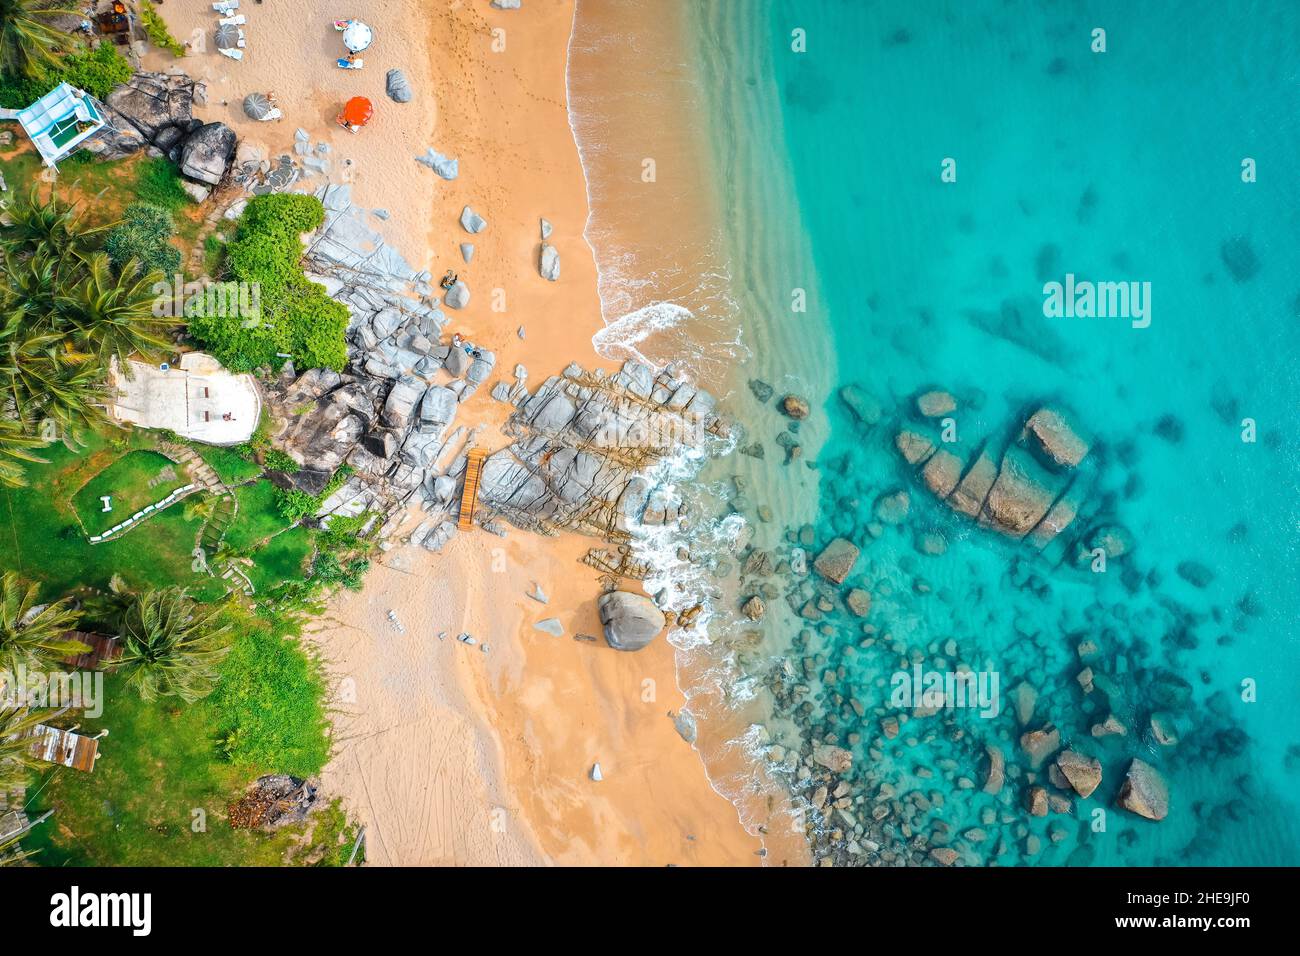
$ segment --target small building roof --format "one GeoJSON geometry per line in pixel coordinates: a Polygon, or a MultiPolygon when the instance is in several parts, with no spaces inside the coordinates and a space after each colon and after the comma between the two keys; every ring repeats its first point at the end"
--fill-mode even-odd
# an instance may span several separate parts
{"type": "Polygon", "coordinates": [[[131,360],[124,371],[114,359],[109,377],[116,392],[109,408],[117,420],[149,428],[167,429],[185,438],[215,445],[235,445],[248,440],[255,431],[261,412],[261,399],[253,376],[228,372],[213,356],[191,351],[182,356],[180,364],[166,369],[131,360]]]}
{"type": "Polygon", "coordinates": [[[48,93],[26,108],[17,112],[16,117],[33,142],[46,165],[53,166],[57,161],[73,152],[81,143],[104,127],[106,123],[91,95],[63,81],[48,93]]]}

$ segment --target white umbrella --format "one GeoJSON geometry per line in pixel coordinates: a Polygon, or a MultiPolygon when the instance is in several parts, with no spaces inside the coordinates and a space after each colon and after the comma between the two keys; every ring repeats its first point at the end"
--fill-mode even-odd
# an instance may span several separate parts
{"type": "Polygon", "coordinates": [[[369,26],[358,20],[352,20],[343,32],[343,41],[348,50],[355,53],[361,52],[369,47],[373,40],[373,31],[369,26]]]}

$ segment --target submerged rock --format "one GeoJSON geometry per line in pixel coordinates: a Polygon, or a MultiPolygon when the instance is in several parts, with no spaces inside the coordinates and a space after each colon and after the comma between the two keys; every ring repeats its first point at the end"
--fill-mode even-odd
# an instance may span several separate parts
{"type": "Polygon", "coordinates": [[[865,425],[874,425],[879,422],[883,415],[883,411],[879,402],[871,395],[856,385],[851,384],[842,387],[839,392],[840,398],[859,422],[865,425]]]}
{"type": "Polygon", "coordinates": [[[957,406],[956,400],[950,393],[940,390],[932,390],[919,394],[915,400],[916,409],[921,416],[929,418],[935,418],[948,415],[956,410],[957,406]]]}
{"type": "Polygon", "coordinates": [[[1102,767],[1099,760],[1081,754],[1067,748],[1056,757],[1056,765],[1071,787],[1082,797],[1089,797],[1102,782],[1102,767]]]}
{"type": "Polygon", "coordinates": [[[1022,439],[1032,439],[1029,446],[1049,463],[1061,468],[1077,467],[1090,450],[1090,443],[1069,420],[1065,413],[1051,407],[1043,407],[1032,414],[1026,422],[1021,434],[1022,439]]]}
{"type": "Polygon", "coordinates": [[[799,420],[806,418],[810,413],[810,407],[808,401],[803,397],[790,393],[783,398],[780,406],[783,413],[792,419],[799,420]]]}
{"type": "Polygon", "coordinates": [[[848,750],[837,746],[826,744],[814,746],[812,753],[813,762],[835,773],[844,773],[851,768],[853,760],[852,753],[848,750]]]}
{"type": "Polygon", "coordinates": [[[1152,766],[1138,759],[1134,759],[1128,768],[1125,781],[1116,799],[1116,805],[1147,819],[1155,821],[1163,820],[1168,812],[1168,786],[1162,775],[1152,766]]]}
{"type": "Polygon", "coordinates": [[[833,539],[815,559],[813,566],[817,574],[836,585],[842,584],[851,572],[860,553],[860,549],[850,541],[842,537],[833,539]]]}

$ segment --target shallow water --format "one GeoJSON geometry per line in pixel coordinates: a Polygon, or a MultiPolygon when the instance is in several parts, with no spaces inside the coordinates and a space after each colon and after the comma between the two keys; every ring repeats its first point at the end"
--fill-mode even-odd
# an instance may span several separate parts
{"type": "MultiPolygon", "coordinates": [[[[761,462],[733,453],[703,475],[750,522],[755,545],[791,556],[784,532],[812,523],[815,548],[842,534],[864,548],[849,583],[874,599],[866,625],[838,609],[814,624],[794,620],[809,588],[789,602],[771,599],[760,645],[738,639],[754,626],[734,619],[734,603],[762,582],[723,574],[710,636],[725,665],[710,674],[743,689],[745,721],[758,718],[790,750],[811,734],[852,743],[860,792],[924,793],[907,813],[912,832],[985,830],[988,839],[944,837],[970,863],[1292,863],[1300,860],[1295,793],[1300,756],[1297,464],[1300,187],[1287,166],[1300,152],[1300,9],[1291,4],[953,3],[745,0],[696,12],[688,60],[698,74],[728,250],[729,314],[741,333],[731,355],[737,384],[754,377],[812,398],[815,412],[799,429],[805,458],[784,466],[774,438],[789,424],[739,385],[729,404],[768,453],[761,462]],[[1092,438],[1097,480],[1084,517],[1123,524],[1136,547],[1102,574],[1039,558],[1031,549],[960,518],[930,497],[891,443],[916,391],[937,385],[957,395],[958,447],[970,451],[1039,401],[1068,407],[1092,438]],[[1020,807],[1032,771],[1014,745],[1020,731],[1006,698],[1024,680],[1040,694],[1031,727],[1052,720],[1064,740],[1103,761],[1103,784],[1070,813],[1031,819],[1020,807]],[[918,658],[929,668],[997,672],[1004,706],[993,720],[966,711],[905,721],[896,740],[882,734],[890,676],[918,658]],[[1149,320],[1046,317],[1044,282],[1080,279],[1150,283],[1149,320]],[[1170,816],[1155,825],[1111,806],[1132,757],[1155,764],[1170,782],[1170,816]],[[979,793],[979,758],[990,741],[1017,767],[999,798],[979,793]],[[765,691],[785,657],[816,703],[800,715],[765,691]],[[874,428],[858,426],[834,393],[851,382],[878,398],[885,416],[874,428]],[[877,496],[901,487],[911,495],[906,521],[881,527],[871,513],[877,496]],[[1091,639],[1100,647],[1093,667],[1111,692],[1080,690],[1076,644],[1091,639]],[[1170,748],[1151,742],[1150,711],[1173,711],[1182,741],[1170,748]],[[1131,727],[1128,736],[1094,739],[1087,729],[1110,711],[1131,727]],[[1187,561],[1211,570],[1198,587],[1177,572],[1187,561]],[[944,554],[921,553],[919,534],[943,535],[944,554]],[[1106,29],[1106,53],[1090,50],[1093,28],[1106,29]],[[1259,181],[1242,182],[1243,158],[1255,160],[1259,181]],[[955,160],[956,182],[940,179],[947,158],[955,160]],[[804,30],[806,52],[791,50],[794,30],[804,30]],[[796,288],[805,291],[807,311],[792,311],[796,288]],[[1254,422],[1255,441],[1243,441],[1243,420],[1254,422]],[[745,476],[739,496],[727,479],[745,476]]],[[[722,787],[743,803],[771,779],[764,771],[747,778],[732,762],[722,787]]],[[[768,738],[733,726],[734,747],[760,755],[768,738]]],[[[843,845],[830,824],[816,840],[825,853],[843,845]]],[[[698,358],[680,341],[653,359],[698,358]]],[[[636,305],[667,299],[649,278],[636,305]]],[[[705,499],[702,520],[729,510],[705,499]]],[[[726,691],[703,691],[716,710],[726,691]]]]}

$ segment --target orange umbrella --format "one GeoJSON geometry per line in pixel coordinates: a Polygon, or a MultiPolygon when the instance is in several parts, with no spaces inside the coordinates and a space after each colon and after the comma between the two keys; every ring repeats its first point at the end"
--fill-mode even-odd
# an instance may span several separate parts
{"type": "Polygon", "coordinates": [[[344,123],[353,126],[365,126],[373,116],[373,106],[370,100],[364,97],[354,97],[345,104],[341,118],[344,123]]]}

